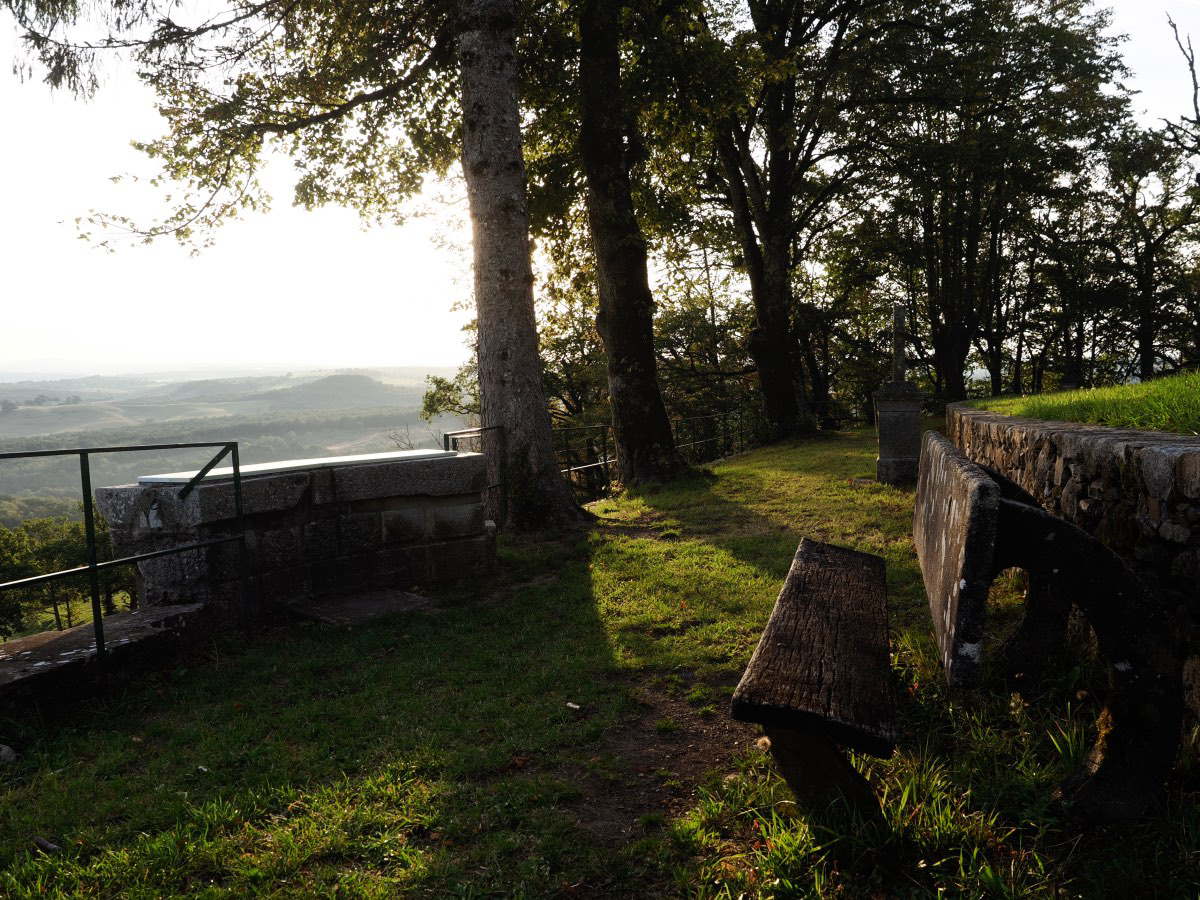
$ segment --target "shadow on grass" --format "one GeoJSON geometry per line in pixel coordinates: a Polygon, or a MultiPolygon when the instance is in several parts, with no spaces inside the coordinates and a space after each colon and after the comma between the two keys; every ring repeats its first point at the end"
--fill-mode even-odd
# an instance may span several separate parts
{"type": "Polygon", "coordinates": [[[585,541],[521,548],[505,560],[510,573],[489,597],[469,597],[437,615],[405,615],[354,628],[288,626],[243,646],[216,644],[208,661],[53,730],[10,722],[4,742],[16,745],[23,759],[0,775],[0,893],[14,895],[140,892],[154,895],[204,891],[255,894],[394,896],[399,891],[444,895],[452,891],[545,894],[586,878],[605,884],[621,877],[610,855],[584,840],[561,805],[579,794],[579,787],[555,773],[578,762],[630,708],[593,596],[585,541]],[[43,856],[32,849],[35,835],[63,848],[43,856]]]}

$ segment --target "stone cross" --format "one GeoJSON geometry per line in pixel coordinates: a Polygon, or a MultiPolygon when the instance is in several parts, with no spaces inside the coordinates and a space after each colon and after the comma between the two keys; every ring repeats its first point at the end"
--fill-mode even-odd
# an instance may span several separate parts
{"type": "Polygon", "coordinates": [[[895,303],[893,310],[893,373],[892,380],[895,384],[905,381],[905,311],[903,303],[895,303]]]}

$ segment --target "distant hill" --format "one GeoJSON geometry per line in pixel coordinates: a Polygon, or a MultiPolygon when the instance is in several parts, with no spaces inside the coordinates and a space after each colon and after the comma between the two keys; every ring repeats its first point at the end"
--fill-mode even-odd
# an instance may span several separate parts
{"type": "MultiPolygon", "coordinates": [[[[397,424],[417,420],[429,373],[450,377],[454,368],[383,367],[353,370],[323,370],[264,374],[255,371],[197,373],[208,377],[188,379],[184,372],[0,382],[0,442],[29,440],[41,447],[39,436],[55,436],[54,445],[96,446],[95,434],[120,435],[123,443],[144,443],[151,433],[161,439],[200,423],[258,422],[276,429],[280,416],[294,421],[296,430],[311,431],[315,425],[305,418],[368,411],[373,415],[386,409],[395,412],[389,419],[397,424]]],[[[345,436],[322,433],[312,444],[351,443],[370,438],[365,430],[353,426],[345,436]]]]}
{"type": "Polygon", "coordinates": [[[160,391],[150,392],[142,396],[174,400],[215,402],[245,399],[267,390],[289,387],[296,384],[296,379],[288,376],[261,376],[253,377],[206,379],[164,385],[160,391]]]}
{"type": "Polygon", "coordinates": [[[153,385],[153,381],[147,378],[120,376],[91,376],[87,377],[53,380],[27,380],[0,382],[0,400],[27,401],[39,395],[54,397],[64,400],[69,396],[78,396],[86,402],[95,402],[129,396],[153,385]]]}
{"type": "Polygon", "coordinates": [[[274,410],[361,409],[375,407],[420,404],[424,389],[389,385],[367,375],[347,373],[331,375],[291,387],[276,389],[248,396],[244,399],[264,401],[274,410]]]}
{"type": "Polygon", "coordinates": [[[118,407],[103,403],[90,404],[86,403],[60,406],[24,407],[0,415],[0,437],[13,438],[135,425],[137,420],[118,407]]]}

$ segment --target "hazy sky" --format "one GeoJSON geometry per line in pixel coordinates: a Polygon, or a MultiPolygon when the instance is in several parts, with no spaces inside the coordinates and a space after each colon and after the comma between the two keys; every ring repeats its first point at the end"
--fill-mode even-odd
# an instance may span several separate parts
{"type": "MultiPolygon", "coordinates": [[[[103,90],[88,104],[51,92],[38,81],[22,84],[8,71],[15,49],[11,22],[4,13],[0,24],[0,108],[5,112],[6,132],[0,143],[0,313],[0,378],[16,373],[93,374],[214,366],[281,369],[458,364],[468,356],[461,330],[469,315],[450,308],[471,293],[464,201],[426,204],[433,214],[398,227],[362,229],[355,213],[331,208],[312,213],[291,208],[287,162],[273,166],[268,181],[275,199],[273,211],[222,228],[215,246],[194,257],[165,238],[148,247],[130,243],[111,255],[78,240],[74,220],[94,209],[129,214],[145,222],[157,212],[147,193],[107,180],[124,172],[153,176],[154,168],[128,145],[129,139],[155,136],[160,126],[150,95],[132,75],[110,71],[103,90]]],[[[1120,0],[1114,4],[1114,30],[1131,35],[1124,51],[1141,94],[1134,102],[1147,122],[1190,110],[1190,83],[1166,21],[1167,12],[1200,43],[1200,2],[1120,0]]]]}

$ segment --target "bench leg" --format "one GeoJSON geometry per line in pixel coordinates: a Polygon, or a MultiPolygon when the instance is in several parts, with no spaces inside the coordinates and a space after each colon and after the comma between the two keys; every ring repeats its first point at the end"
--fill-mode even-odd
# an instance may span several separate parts
{"type": "Polygon", "coordinates": [[[827,815],[831,807],[841,799],[861,820],[870,821],[881,817],[879,802],[869,782],[850,764],[841,751],[826,735],[816,730],[798,730],[764,725],[764,731],[770,741],[770,750],[783,777],[795,795],[799,805],[812,814],[819,816],[827,815]]]}

